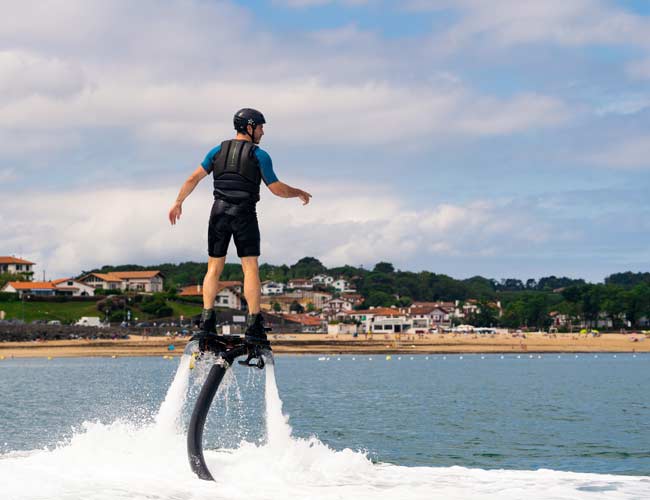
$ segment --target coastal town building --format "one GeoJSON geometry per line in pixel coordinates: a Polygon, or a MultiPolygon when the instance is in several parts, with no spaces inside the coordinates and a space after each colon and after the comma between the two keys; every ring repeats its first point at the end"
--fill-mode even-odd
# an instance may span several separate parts
{"type": "Polygon", "coordinates": [[[304,289],[309,290],[313,289],[313,282],[309,279],[296,278],[288,281],[287,287],[291,289],[304,289]]]}
{"type": "Polygon", "coordinates": [[[332,282],[331,286],[332,286],[339,292],[343,293],[347,292],[352,293],[356,292],[356,288],[352,287],[349,281],[345,279],[341,278],[338,279],[332,282]]]}
{"type": "Polygon", "coordinates": [[[9,282],[4,285],[0,291],[11,293],[16,293],[21,297],[25,295],[54,296],[93,296],[95,289],[92,287],[71,278],[65,278],[50,281],[40,282],[29,281],[9,282]]]}
{"type": "Polygon", "coordinates": [[[321,310],[326,302],[333,298],[332,294],[325,292],[302,290],[295,290],[295,291],[278,295],[261,296],[260,308],[265,311],[272,311],[289,313],[293,304],[299,304],[305,311],[314,310],[321,310]]]}
{"type": "Polygon", "coordinates": [[[338,322],[334,323],[329,323],[327,326],[327,331],[328,335],[355,335],[358,331],[358,326],[354,323],[347,323],[338,322]]]}
{"type": "Polygon", "coordinates": [[[341,293],[340,296],[341,299],[346,300],[351,302],[353,307],[355,307],[359,306],[363,303],[365,299],[361,294],[357,293],[341,293]]]}
{"type": "Polygon", "coordinates": [[[25,295],[53,296],[56,295],[56,288],[50,280],[45,282],[23,281],[15,281],[13,282],[7,282],[0,290],[1,292],[16,293],[21,297],[25,295]]]}
{"type": "Polygon", "coordinates": [[[150,271],[126,271],[103,273],[90,273],[83,276],[77,280],[96,289],[101,288],[107,290],[133,291],[137,292],[146,293],[163,292],[163,276],[161,272],[157,270],[150,271]]]}
{"type": "Polygon", "coordinates": [[[76,280],[72,278],[64,278],[62,279],[52,280],[52,283],[56,289],[56,295],[73,296],[94,296],[95,288],[82,282],[76,280]]]}
{"type": "Polygon", "coordinates": [[[271,281],[264,281],[261,285],[261,291],[262,295],[278,295],[284,293],[285,289],[285,285],[283,283],[271,281]]]}
{"type": "MultiPolygon", "coordinates": [[[[238,310],[242,308],[242,281],[218,281],[217,295],[214,303],[214,307],[229,308],[238,310]]],[[[179,297],[202,297],[202,285],[198,284],[183,287],[179,293],[178,292],[179,297]]]]}
{"type": "Polygon", "coordinates": [[[324,303],[322,310],[323,313],[328,316],[333,316],[342,311],[347,310],[351,310],[354,305],[352,301],[340,298],[334,298],[324,303]]]}
{"type": "Polygon", "coordinates": [[[286,320],[295,322],[301,325],[303,333],[325,333],[327,330],[326,326],[327,322],[317,317],[306,314],[287,314],[283,316],[286,320]]]}
{"type": "Polygon", "coordinates": [[[365,310],[349,311],[343,312],[343,315],[349,319],[359,322],[361,326],[361,332],[370,333],[402,333],[407,331],[412,325],[412,321],[405,312],[397,308],[376,307],[365,310]]]}
{"type": "Polygon", "coordinates": [[[34,262],[10,256],[0,256],[0,273],[20,274],[28,279],[32,279],[34,262]]]}
{"type": "Polygon", "coordinates": [[[414,307],[412,306],[407,309],[408,314],[412,321],[412,328],[416,330],[423,330],[422,334],[430,329],[450,326],[451,321],[450,312],[447,310],[439,306],[422,306],[414,307]]]}
{"type": "Polygon", "coordinates": [[[330,286],[334,282],[334,278],[331,276],[323,274],[319,274],[311,278],[311,281],[313,285],[317,285],[330,286]]]}

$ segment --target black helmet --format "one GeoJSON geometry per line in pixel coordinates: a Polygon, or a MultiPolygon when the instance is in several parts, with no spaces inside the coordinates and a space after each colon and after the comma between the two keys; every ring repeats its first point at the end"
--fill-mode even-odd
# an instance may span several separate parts
{"type": "Polygon", "coordinates": [[[247,133],[247,125],[251,125],[254,131],[257,125],[260,125],[266,123],[265,119],[262,113],[254,109],[248,108],[244,108],[236,112],[233,121],[235,130],[242,133],[247,133]]]}

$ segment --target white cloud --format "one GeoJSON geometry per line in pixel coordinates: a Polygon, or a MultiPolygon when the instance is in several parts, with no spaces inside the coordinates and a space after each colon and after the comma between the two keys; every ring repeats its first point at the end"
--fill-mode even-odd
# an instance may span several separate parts
{"type": "Polygon", "coordinates": [[[57,58],[45,57],[22,51],[0,51],[0,100],[5,102],[33,95],[43,95],[55,99],[64,98],[80,92],[85,83],[83,74],[80,69],[57,58]]]}
{"type": "Polygon", "coordinates": [[[80,130],[116,127],[140,141],[166,143],[166,147],[185,143],[205,145],[214,142],[215,138],[232,132],[231,114],[243,105],[261,108],[269,118],[268,135],[286,143],[325,144],[385,144],[403,140],[421,148],[421,135],[412,133],[414,127],[439,135],[469,136],[496,135],[561,124],[570,115],[564,103],[557,98],[527,93],[496,99],[477,92],[453,75],[444,82],[419,78],[404,81],[387,75],[399,74],[400,65],[409,65],[396,47],[351,25],[335,30],[323,31],[286,40],[252,28],[248,13],[230,4],[174,0],[159,7],[155,2],[61,2],[29,2],[11,6],[9,20],[0,27],[0,34],[19,49],[0,52],[0,100],[6,99],[0,117],[0,127],[13,138],[12,151],[33,151],[35,135],[63,136],[61,141],[40,140],[41,152],[73,143],[80,130]],[[246,46],[255,47],[249,54],[241,52],[246,46]],[[254,67],[254,77],[242,77],[254,67]]]}
{"type": "Polygon", "coordinates": [[[650,41],[647,34],[650,30],[650,20],[600,0],[543,0],[496,0],[489,2],[481,0],[412,0],[406,4],[410,9],[423,10],[434,10],[449,9],[462,11],[463,16],[437,40],[437,46],[450,51],[462,48],[472,41],[487,42],[497,47],[506,47],[518,44],[548,42],[570,46],[593,44],[627,44],[650,49],[650,41]]]}
{"type": "MultiPolygon", "coordinates": [[[[514,245],[520,248],[538,245],[550,237],[549,229],[543,224],[521,213],[511,213],[507,208],[491,202],[475,202],[467,204],[444,204],[430,208],[413,209],[404,207],[398,196],[381,186],[361,188],[337,184],[326,184],[314,192],[314,203],[303,207],[298,200],[282,200],[265,193],[260,210],[264,262],[291,263],[306,255],[318,256],[328,265],[371,263],[384,259],[406,264],[413,257],[507,255],[514,245]]],[[[206,260],[207,221],[211,199],[209,187],[202,184],[185,203],[183,217],[173,229],[167,220],[167,212],[176,194],[176,189],[149,190],[145,189],[36,193],[0,200],[0,222],[4,235],[0,248],[0,254],[21,253],[47,271],[49,277],[69,275],[106,264],[178,262],[186,260],[206,260]]],[[[231,256],[236,255],[232,245],[231,256]]]]}
{"type": "Polygon", "coordinates": [[[414,136],[413,129],[441,135],[499,135],[540,127],[556,125],[565,121],[569,113],[561,101],[541,95],[526,94],[507,99],[486,98],[463,87],[399,86],[385,82],[360,82],[356,84],[327,85],[316,79],[270,82],[263,86],[213,81],[185,85],[114,78],[106,74],[101,82],[68,99],[31,96],[6,104],[0,117],[0,125],[8,129],[74,130],[89,127],[122,127],[145,139],[178,143],[207,144],[223,133],[230,134],[233,103],[247,102],[264,110],[269,122],[268,135],[288,143],[298,140],[311,144],[381,144],[404,140],[418,144],[421,135],[414,136]]]}
{"type": "Polygon", "coordinates": [[[650,169],[650,136],[646,135],[645,136],[631,137],[622,140],[617,143],[606,146],[593,154],[586,157],[586,161],[591,164],[618,169],[650,169]]]}
{"type": "Polygon", "coordinates": [[[331,4],[340,4],[346,6],[360,6],[374,3],[378,0],[273,0],[275,4],[282,5],[294,8],[302,8],[320,6],[331,4]]]}
{"type": "Polygon", "coordinates": [[[17,176],[14,168],[0,168],[0,184],[5,183],[9,183],[17,179],[17,176]]]}
{"type": "Polygon", "coordinates": [[[631,63],[626,67],[627,74],[633,78],[641,80],[650,80],[650,58],[644,60],[631,63]]]}

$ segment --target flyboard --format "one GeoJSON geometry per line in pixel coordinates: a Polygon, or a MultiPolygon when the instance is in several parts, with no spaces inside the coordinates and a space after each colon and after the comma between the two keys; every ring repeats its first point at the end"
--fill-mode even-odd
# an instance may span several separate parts
{"type": "Polygon", "coordinates": [[[214,480],[205,462],[202,441],[206,418],[211,405],[225,374],[237,358],[246,356],[246,360],[239,360],[240,365],[261,369],[265,366],[266,362],[273,363],[274,361],[269,340],[257,340],[250,342],[239,336],[210,334],[205,336],[199,335],[192,337],[185,350],[186,354],[202,357],[209,352],[213,355],[214,362],[201,389],[194,407],[189,425],[187,437],[187,448],[189,461],[192,471],[202,480],[214,480]]]}

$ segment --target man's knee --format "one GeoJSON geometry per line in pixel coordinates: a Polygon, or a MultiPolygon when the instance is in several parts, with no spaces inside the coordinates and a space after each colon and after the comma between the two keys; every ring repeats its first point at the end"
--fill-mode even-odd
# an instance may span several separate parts
{"type": "Polygon", "coordinates": [[[225,257],[213,258],[215,257],[209,257],[208,262],[208,268],[206,274],[210,276],[218,276],[223,270],[225,262],[225,257]]]}
{"type": "Polygon", "coordinates": [[[258,263],[258,257],[254,256],[249,257],[242,257],[241,259],[242,267],[244,274],[253,273],[257,273],[259,268],[258,263]]]}

